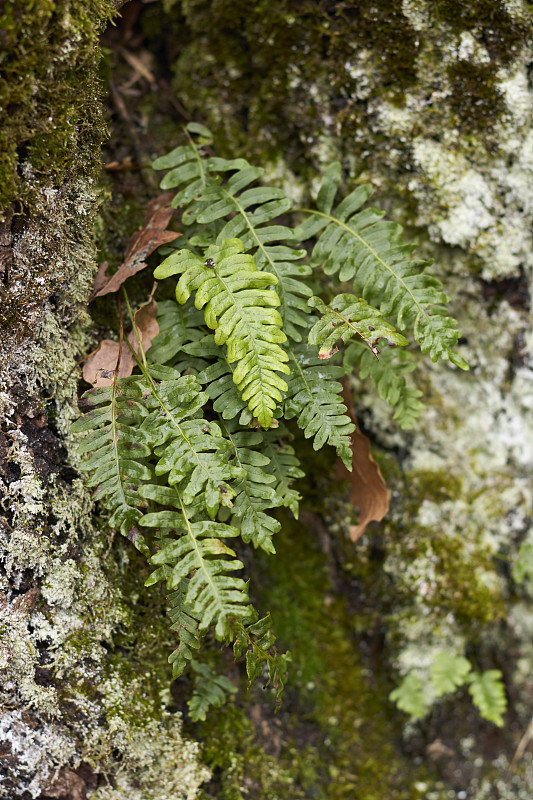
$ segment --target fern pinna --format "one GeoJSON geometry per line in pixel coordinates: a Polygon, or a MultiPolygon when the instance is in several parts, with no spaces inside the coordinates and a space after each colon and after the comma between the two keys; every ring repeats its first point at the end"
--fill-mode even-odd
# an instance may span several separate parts
{"type": "Polygon", "coordinates": [[[197,679],[192,712],[201,719],[209,702],[218,703],[230,690],[200,658],[207,632],[233,646],[236,658],[244,658],[251,682],[264,672],[279,699],[290,657],[277,653],[268,615],[261,619],[251,604],[235,544],[238,538],[273,555],[280,521],[272,512],[283,505],[297,517],[300,497],[292,482],[304,475],[295,450],[299,430],[317,450],[328,444],[351,470],[353,424],[342,398],[341,378],[356,367],[394,407],[399,424],[412,427],[422,406],[417,388],[408,381],[415,358],[412,350],[399,355],[408,344],[409,331],[424,353],[467,366],[453,348],[459,336],[455,322],[446,312],[441,284],[426,273],[428,263],[412,258],[413,246],[401,242],[399,226],[382,220],[379,212],[363,207],[370,189],[359,187],[333,208],[340,183],[340,165],[327,169],[314,210],[309,208],[295,229],[283,222],[293,206],[282,190],[258,183],[264,172],[241,158],[228,160],[210,155],[211,135],[202,125],[190,124],[187,142],[153,163],[156,170],[166,170],[161,187],[176,190],[174,206],[181,209],[180,248],[165,247],[166,257],[155,271],[155,279],[173,285],[176,300],[162,300],[158,311],[159,331],[149,351],[138,359],[138,374],[85,394],[91,410],[75,423],[74,430],[87,435],[80,448],[95,496],[111,510],[110,524],[132,540],[156,568],[146,583],[164,582],[178,647],[169,657],[175,678],[192,662],[197,679]],[[339,282],[352,282],[351,291],[338,292],[339,282]],[[310,260],[302,243],[313,242],[310,260]]]}

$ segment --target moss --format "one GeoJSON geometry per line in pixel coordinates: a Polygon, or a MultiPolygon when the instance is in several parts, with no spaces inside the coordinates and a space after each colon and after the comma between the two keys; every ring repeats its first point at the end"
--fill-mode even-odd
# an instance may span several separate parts
{"type": "Polygon", "coordinates": [[[111,16],[111,4],[105,0],[48,0],[39,3],[7,1],[0,17],[0,64],[2,75],[0,82],[0,108],[4,122],[0,136],[0,210],[13,200],[33,204],[39,186],[59,184],[94,172],[98,165],[100,144],[105,134],[100,105],[100,88],[96,72],[99,56],[97,31],[111,16]]]}
{"type": "Polygon", "coordinates": [[[521,43],[530,35],[531,31],[525,20],[511,16],[503,0],[476,0],[470,3],[465,3],[460,0],[435,0],[432,4],[432,10],[436,18],[443,21],[455,31],[468,31],[475,30],[477,36],[487,49],[492,61],[497,61],[504,65],[508,64],[516,55],[521,43]]]}
{"type": "Polygon", "coordinates": [[[451,86],[450,104],[453,112],[457,115],[459,125],[478,132],[491,130],[505,109],[502,94],[498,87],[496,72],[493,66],[485,64],[477,64],[461,60],[449,66],[447,71],[451,86]]]}

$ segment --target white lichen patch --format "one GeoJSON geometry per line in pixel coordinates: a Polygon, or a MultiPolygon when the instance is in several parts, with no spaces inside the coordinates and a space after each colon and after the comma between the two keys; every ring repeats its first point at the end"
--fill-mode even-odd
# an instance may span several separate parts
{"type": "Polygon", "coordinates": [[[123,759],[119,762],[110,757],[108,764],[109,773],[115,777],[114,786],[102,786],[91,796],[92,800],[144,800],[148,797],[152,800],[193,800],[197,797],[202,783],[209,779],[210,773],[206,767],[199,766],[199,745],[183,738],[181,732],[181,717],[167,714],[160,722],[148,721],[136,729],[127,724],[121,729],[117,727],[115,736],[118,745],[124,753],[123,759]]]}

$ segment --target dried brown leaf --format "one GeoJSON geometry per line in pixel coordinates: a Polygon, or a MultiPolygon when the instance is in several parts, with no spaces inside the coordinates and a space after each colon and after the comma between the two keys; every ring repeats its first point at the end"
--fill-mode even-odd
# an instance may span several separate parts
{"type": "MultiPolygon", "coordinates": [[[[390,505],[390,494],[387,489],[379,468],[372,456],[369,440],[357,428],[351,436],[352,462],[352,473],[349,472],[339,459],[337,470],[337,477],[348,479],[350,486],[350,501],[354,506],[359,508],[359,524],[350,528],[350,537],[355,543],[363,534],[370,521],[380,521],[388,512],[390,505]]],[[[347,412],[357,427],[357,422],[354,414],[351,396],[346,380],[343,380],[343,398],[347,408],[347,412]]]]}
{"type": "MultiPolygon", "coordinates": [[[[119,343],[107,339],[102,341],[96,351],[90,355],[83,369],[83,378],[97,388],[112,385],[119,353],[119,343]]],[[[157,309],[157,302],[151,298],[148,302],[139,308],[134,315],[135,324],[141,339],[142,349],[146,352],[149,348],[153,339],[160,332],[156,317],[157,309]]],[[[125,344],[122,349],[122,355],[118,371],[117,378],[127,377],[132,373],[135,362],[133,355],[129,347],[125,344]]],[[[138,339],[133,329],[127,338],[137,355],[141,355],[138,339]]]]}
{"type": "Polygon", "coordinates": [[[90,300],[112,292],[116,292],[127,279],[147,266],[146,261],[149,255],[161,245],[172,241],[182,234],[177,232],[165,230],[173,214],[173,210],[170,204],[173,196],[172,192],[166,192],[153,200],[149,203],[142,227],[131,236],[124,261],[120,266],[115,274],[108,279],[103,286],[97,287],[96,282],[90,300]]]}

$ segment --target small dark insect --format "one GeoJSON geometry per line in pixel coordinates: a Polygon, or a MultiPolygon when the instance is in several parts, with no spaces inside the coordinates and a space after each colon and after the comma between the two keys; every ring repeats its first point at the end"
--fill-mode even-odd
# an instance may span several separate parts
{"type": "Polygon", "coordinates": [[[209,258],[207,260],[206,258],[205,265],[212,268],[216,267],[215,266],[215,263],[213,259],[209,258]]]}

